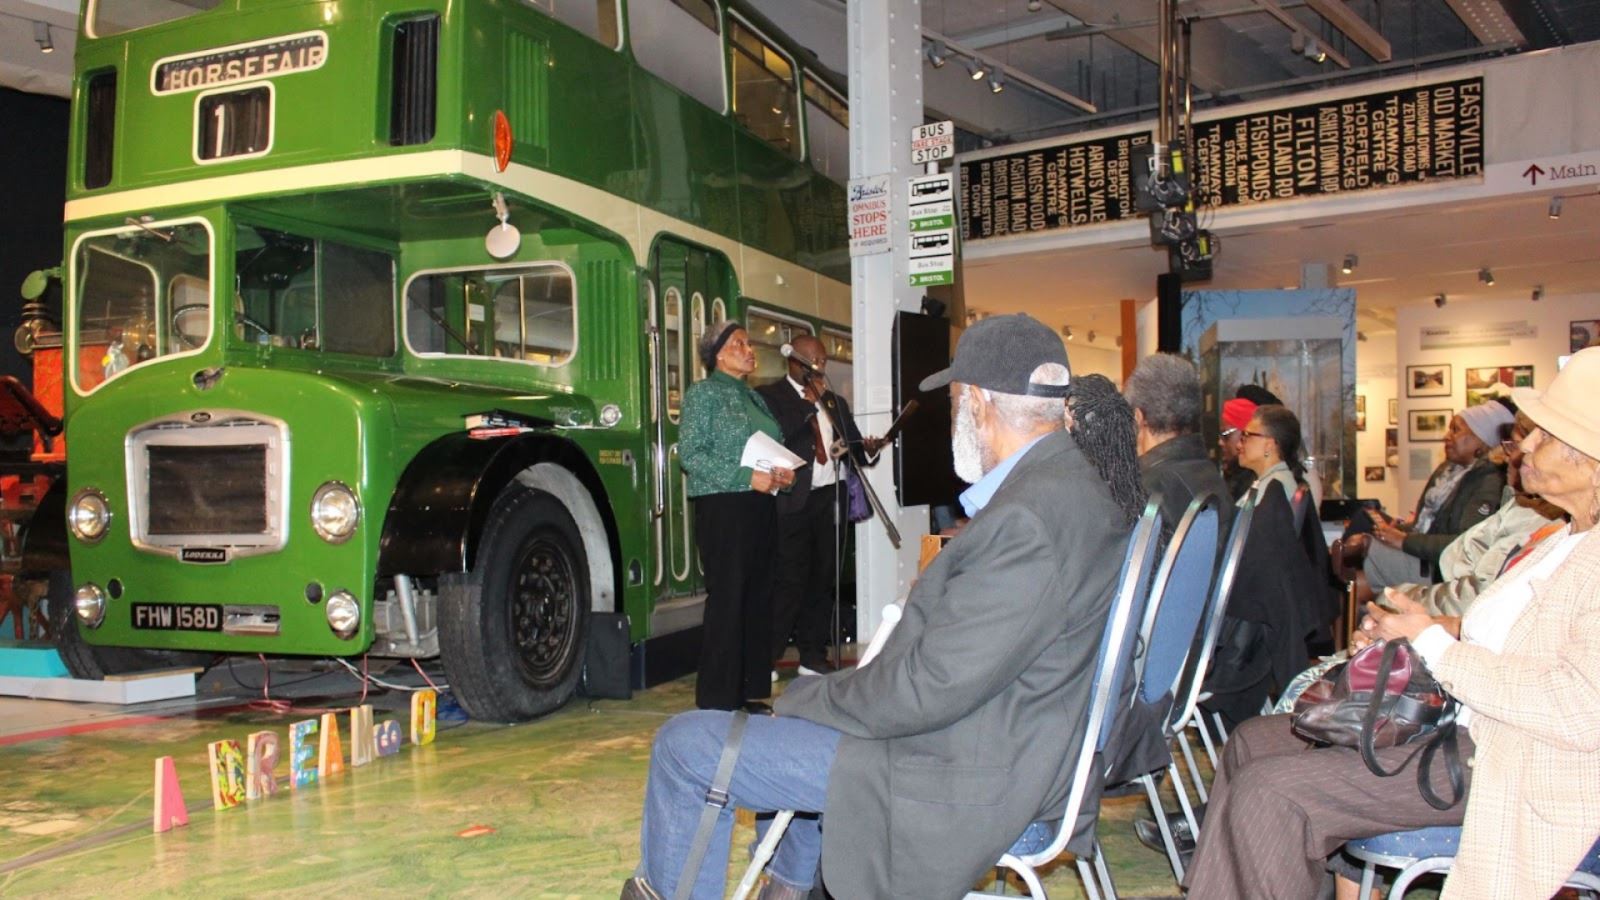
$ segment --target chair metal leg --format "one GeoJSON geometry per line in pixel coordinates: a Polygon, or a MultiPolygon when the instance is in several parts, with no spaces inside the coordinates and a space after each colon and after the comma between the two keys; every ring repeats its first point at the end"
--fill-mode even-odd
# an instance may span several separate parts
{"type": "Polygon", "coordinates": [[[1177,850],[1155,780],[1151,775],[1144,775],[1138,779],[1144,786],[1172,869],[1177,880],[1181,885],[1184,875],[1184,868],[1177,850]]]}
{"type": "MultiPolygon", "coordinates": [[[[1200,826],[1191,804],[1188,792],[1181,779],[1180,774],[1175,762],[1169,764],[1168,771],[1173,783],[1173,788],[1181,809],[1189,826],[1192,837],[1198,838],[1200,826]]],[[[1180,883],[1182,877],[1180,873],[1179,877],[1180,883]]]]}
{"type": "Polygon", "coordinates": [[[1097,874],[1089,861],[1081,857],[1076,859],[1076,867],[1084,888],[1085,897],[1089,900],[1102,900],[1102,896],[1097,883],[1097,874]]]}
{"type": "Polygon", "coordinates": [[[1387,896],[1389,900],[1401,900],[1415,879],[1429,873],[1447,871],[1451,868],[1455,857],[1428,857],[1413,861],[1397,873],[1387,896]]]}
{"type": "Polygon", "coordinates": [[[745,900],[773,855],[787,828],[794,815],[794,811],[784,810],[776,813],[735,891],[732,900],[745,900]]]}
{"type": "Polygon", "coordinates": [[[1200,803],[1208,803],[1208,794],[1200,772],[1198,768],[1186,730],[1180,730],[1177,736],[1180,747],[1197,796],[1200,803]]]}
{"type": "Polygon", "coordinates": [[[1217,753],[1216,744],[1211,736],[1210,729],[1206,724],[1203,712],[1195,717],[1193,724],[1198,732],[1211,764],[1213,773],[1217,771],[1219,764],[1219,758],[1217,753]]]}
{"type": "Polygon", "coordinates": [[[1361,900],[1369,900],[1376,878],[1376,867],[1374,863],[1368,862],[1364,864],[1358,895],[1361,900]]]}
{"type": "Polygon", "coordinates": [[[1227,730],[1220,714],[1213,712],[1212,719],[1216,729],[1215,734],[1218,746],[1225,744],[1228,739],[1227,730]]]}
{"type": "Polygon", "coordinates": [[[1093,864],[1101,882],[1101,886],[1107,900],[1117,900],[1117,895],[1103,849],[1096,837],[1094,848],[1095,854],[1093,864]]]}

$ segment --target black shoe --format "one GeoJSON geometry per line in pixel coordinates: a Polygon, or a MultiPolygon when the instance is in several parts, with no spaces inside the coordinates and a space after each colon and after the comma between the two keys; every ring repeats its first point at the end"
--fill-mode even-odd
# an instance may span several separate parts
{"type": "MultiPolygon", "coordinates": [[[[1168,815],[1167,821],[1173,835],[1173,839],[1180,856],[1193,853],[1196,843],[1186,819],[1180,815],[1168,815]]],[[[1166,850],[1157,822],[1149,819],[1139,819],[1134,822],[1135,832],[1141,844],[1165,856],[1166,850]]]]}
{"type": "Polygon", "coordinates": [[[619,900],[664,900],[660,894],[654,890],[642,876],[635,876],[625,881],[619,900]]]}
{"type": "Polygon", "coordinates": [[[741,708],[751,715],[765,715],[769,716],[774,715],[774,711],[768,703],[762,701],[752,700],[744,702],[741,708]]]}

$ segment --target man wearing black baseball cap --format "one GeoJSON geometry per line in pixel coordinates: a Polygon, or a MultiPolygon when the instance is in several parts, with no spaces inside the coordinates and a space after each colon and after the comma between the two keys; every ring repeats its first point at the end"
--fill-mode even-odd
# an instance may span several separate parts
{"type": "MultiPolygon", "coordinates": [[[[1069,372],[1064,345],[1048,327],[1025,315],[986,318],[965,331],[951,367],[923,381],[925,391],[949,386],[956,408],[952,441],[958,474],[973,484],[960,498],[972,520],[916,580],[898,624],[874,659],[861,667],[794,681],[774,705],[778,716],[749,718],[729,783],[712,785],[736,713],[697,711],[676,716],[657,735],[646,794],[640,872],[624,887],[623,898],[671,896],[688,880],[696,898],[721,897],[733,810],[721,809],[709,854],[685,871],[695,827],[710,795],[744,808],[822,813],[825,829],[813,818],[796,816],[772,860],[762,898],[803,898],[812,885],[820,854],[825,885],[835,897],[961,898],[1032,821],[1060,814],[1083,733],[1095,658],[1129,529],[1106,484],[1063,427],[1069,372]]],[[[1094,821],[1092,802],[1080,821],[1094,821]]]]}

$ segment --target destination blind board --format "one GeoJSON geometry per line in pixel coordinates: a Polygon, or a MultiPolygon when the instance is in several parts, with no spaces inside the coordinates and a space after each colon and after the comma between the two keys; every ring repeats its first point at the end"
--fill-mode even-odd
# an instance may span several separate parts
{"type": "MultiPolygon", "coordinates": [[[[1198,176],[1198,199],[1203,206],[1225,207],[1483,175],[1483,78],[1477,77],[1195,123],[1194,165],[1198,176]]],[[[1134,219],[1130,151],[1150,140],[1149,132],[1143,132],[962,162],[960,214],[964,239],[974,240],[1134,219]]]]}

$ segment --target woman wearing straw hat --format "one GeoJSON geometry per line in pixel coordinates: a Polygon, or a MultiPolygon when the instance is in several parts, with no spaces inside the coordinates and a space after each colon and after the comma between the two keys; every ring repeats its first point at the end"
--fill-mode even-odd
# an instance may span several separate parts
{"type": "MultiPolygon", "coordinates": [[[[1410,639],[1441,683],[1462,705],[1461,754],[1470,760],[1467,803],[1440,812],[1424,802],[1410,777],[1385,780],[1369,772],[1354,748],[1310,749],[1288,729],[1288,716],[1264,716],[1241,725],[1228,742],[1187,882],[1191,898],[1315,896],[1328,860],[1346,840],[1426,826],[1464,823],[1459,852],[1441,900],[1551,897],[1600,835],[1600,627],[1600,528],[1600,418],[1592,399],[1600,393],[1600,347],[1576,353],[1546,392],[1519,388],[1515,399],[1537,428],[1523,441],[1523,484],[1566,513],[1571,524],[1507,570],[1471,607],[1454,634],[1420,604],[1393,590],[1386,595],[1391,612],[1370,605],[1361,630],[1372,639],[1410,639]]],[[[1402,746],[1378,751],[1379,760],[1391,769],[1415,748],[1402,746]]],[[[1434,789],[1448,797],[1441,766],[1435,766],[1434,789]]]]}

